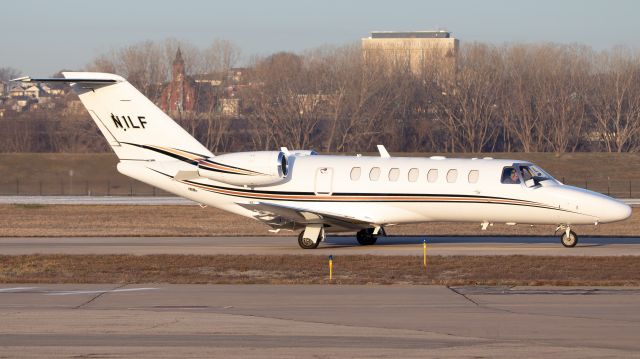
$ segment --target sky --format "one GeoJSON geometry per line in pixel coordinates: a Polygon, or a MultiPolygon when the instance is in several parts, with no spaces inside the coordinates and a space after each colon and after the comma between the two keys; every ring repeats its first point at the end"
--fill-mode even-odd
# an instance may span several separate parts
{"type": "Polygon", "coordinates": [[[245,59],[253,55],[266,55],[280,51],[298,52],[326,45],[339,46],[358,42],[372,31],[387,30],[408,31],[442,29],[448,30],[463,43],[475,41],[498,44],[517,42],[579,43],[601,50],[620,45],[640,49],[640,1],[632,0],[558,0],[512,1],[504,0],[461,1],[447,0],[432,1],[422,0],[351,1],[323,0],[229,0],[225,1],[181,0],[109,0],[105,1],[69,0],[20,0],[3,2],[0,19],[0,67],[14,67],[25,75],[38,76],[50,75],[62,69],[80,70],[100,53],[147,40],[178,39],[205,49],[216,38],[228,40],[240,47],[245,59]]]}

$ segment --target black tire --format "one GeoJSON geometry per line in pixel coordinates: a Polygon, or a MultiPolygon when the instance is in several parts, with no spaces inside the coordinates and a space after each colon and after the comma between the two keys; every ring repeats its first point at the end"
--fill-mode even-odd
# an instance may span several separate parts
{"type": "Polygon", "coordinates": [[[570,231],[568,237],[566,232],[564,232],[561,236],[561,242],[564,247],[571,248],[576,246],[578,242],[578,236],[575,232],[571,231],[570,231]]]}
{"type": "Polygon", "coordinates": [[[377,236],[373,235],[373,230],[374,229],[370,228],[368,229],[364,229],[357,232],[356,236],[357,242],[361,245],[371,245],[375,244],[377,240],[377,236]]]}
{"type": "Polygon", "coordinates": [[[298,236],[298,242],[299,246],[303,249],[313,249],[317,248],[320,242],[320,240],[318,240],[314,243],[312,239],[306,238],[304,238],[304,235],[305,231],[302,231],[298,236]]]}

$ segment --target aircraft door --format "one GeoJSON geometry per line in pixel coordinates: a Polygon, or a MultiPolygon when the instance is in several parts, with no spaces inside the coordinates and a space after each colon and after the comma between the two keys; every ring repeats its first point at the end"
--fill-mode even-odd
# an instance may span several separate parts
{"type": "Polygon", "coordinates": [[[315,180],[315,195],[331,195],[332,193],[333,169],[328,167],[320,167],[316,169],[315,180]]]}

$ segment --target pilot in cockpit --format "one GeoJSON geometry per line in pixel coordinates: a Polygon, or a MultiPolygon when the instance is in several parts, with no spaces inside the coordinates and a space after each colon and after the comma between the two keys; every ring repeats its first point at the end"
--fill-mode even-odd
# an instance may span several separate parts
{"type": "Polygon", "coordinates": [[[503,170],[502,180],[500,181],[505,184],[519,184],[520,180],[515,169],[511,167],[508,167],[503,170]]]}

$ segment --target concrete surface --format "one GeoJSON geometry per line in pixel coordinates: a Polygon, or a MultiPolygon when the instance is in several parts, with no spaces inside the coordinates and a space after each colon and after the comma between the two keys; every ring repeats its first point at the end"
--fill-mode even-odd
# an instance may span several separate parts
{"type": "Polygon", "coordinates": [[[504,288],[421,286],[381,286],[155,285],[134,286],[110,285],[60,285],[0,284],[0,357],[155,357],[243,357],[313,358],[334,357],[420,358],[427,357],[565,357],[569,358],[610,357],[637,357],[640,349],[640,288],[544,288],[530,287],[504,288]]]}
{"type": "Polygon", "coordinates": [[[512,255],[601,256],[640,255],[640,237],[613,238],[607,237],[581,237],[578,246],[573,248],[564,248],[557,237],[396,237],[380,238],[377,244],[372,246],[359,246],[353,237],[330,237],[315,250],[303,250],[299,248],[295,236],[287,237],[70,237],[0,238],[0,255],[41,254],[200,254],[204,255],[227,254],[298,254],[333,255],[360,254],[385,255],[422,255],[422,241],[427,239],[429,255],[512,255]]]}

